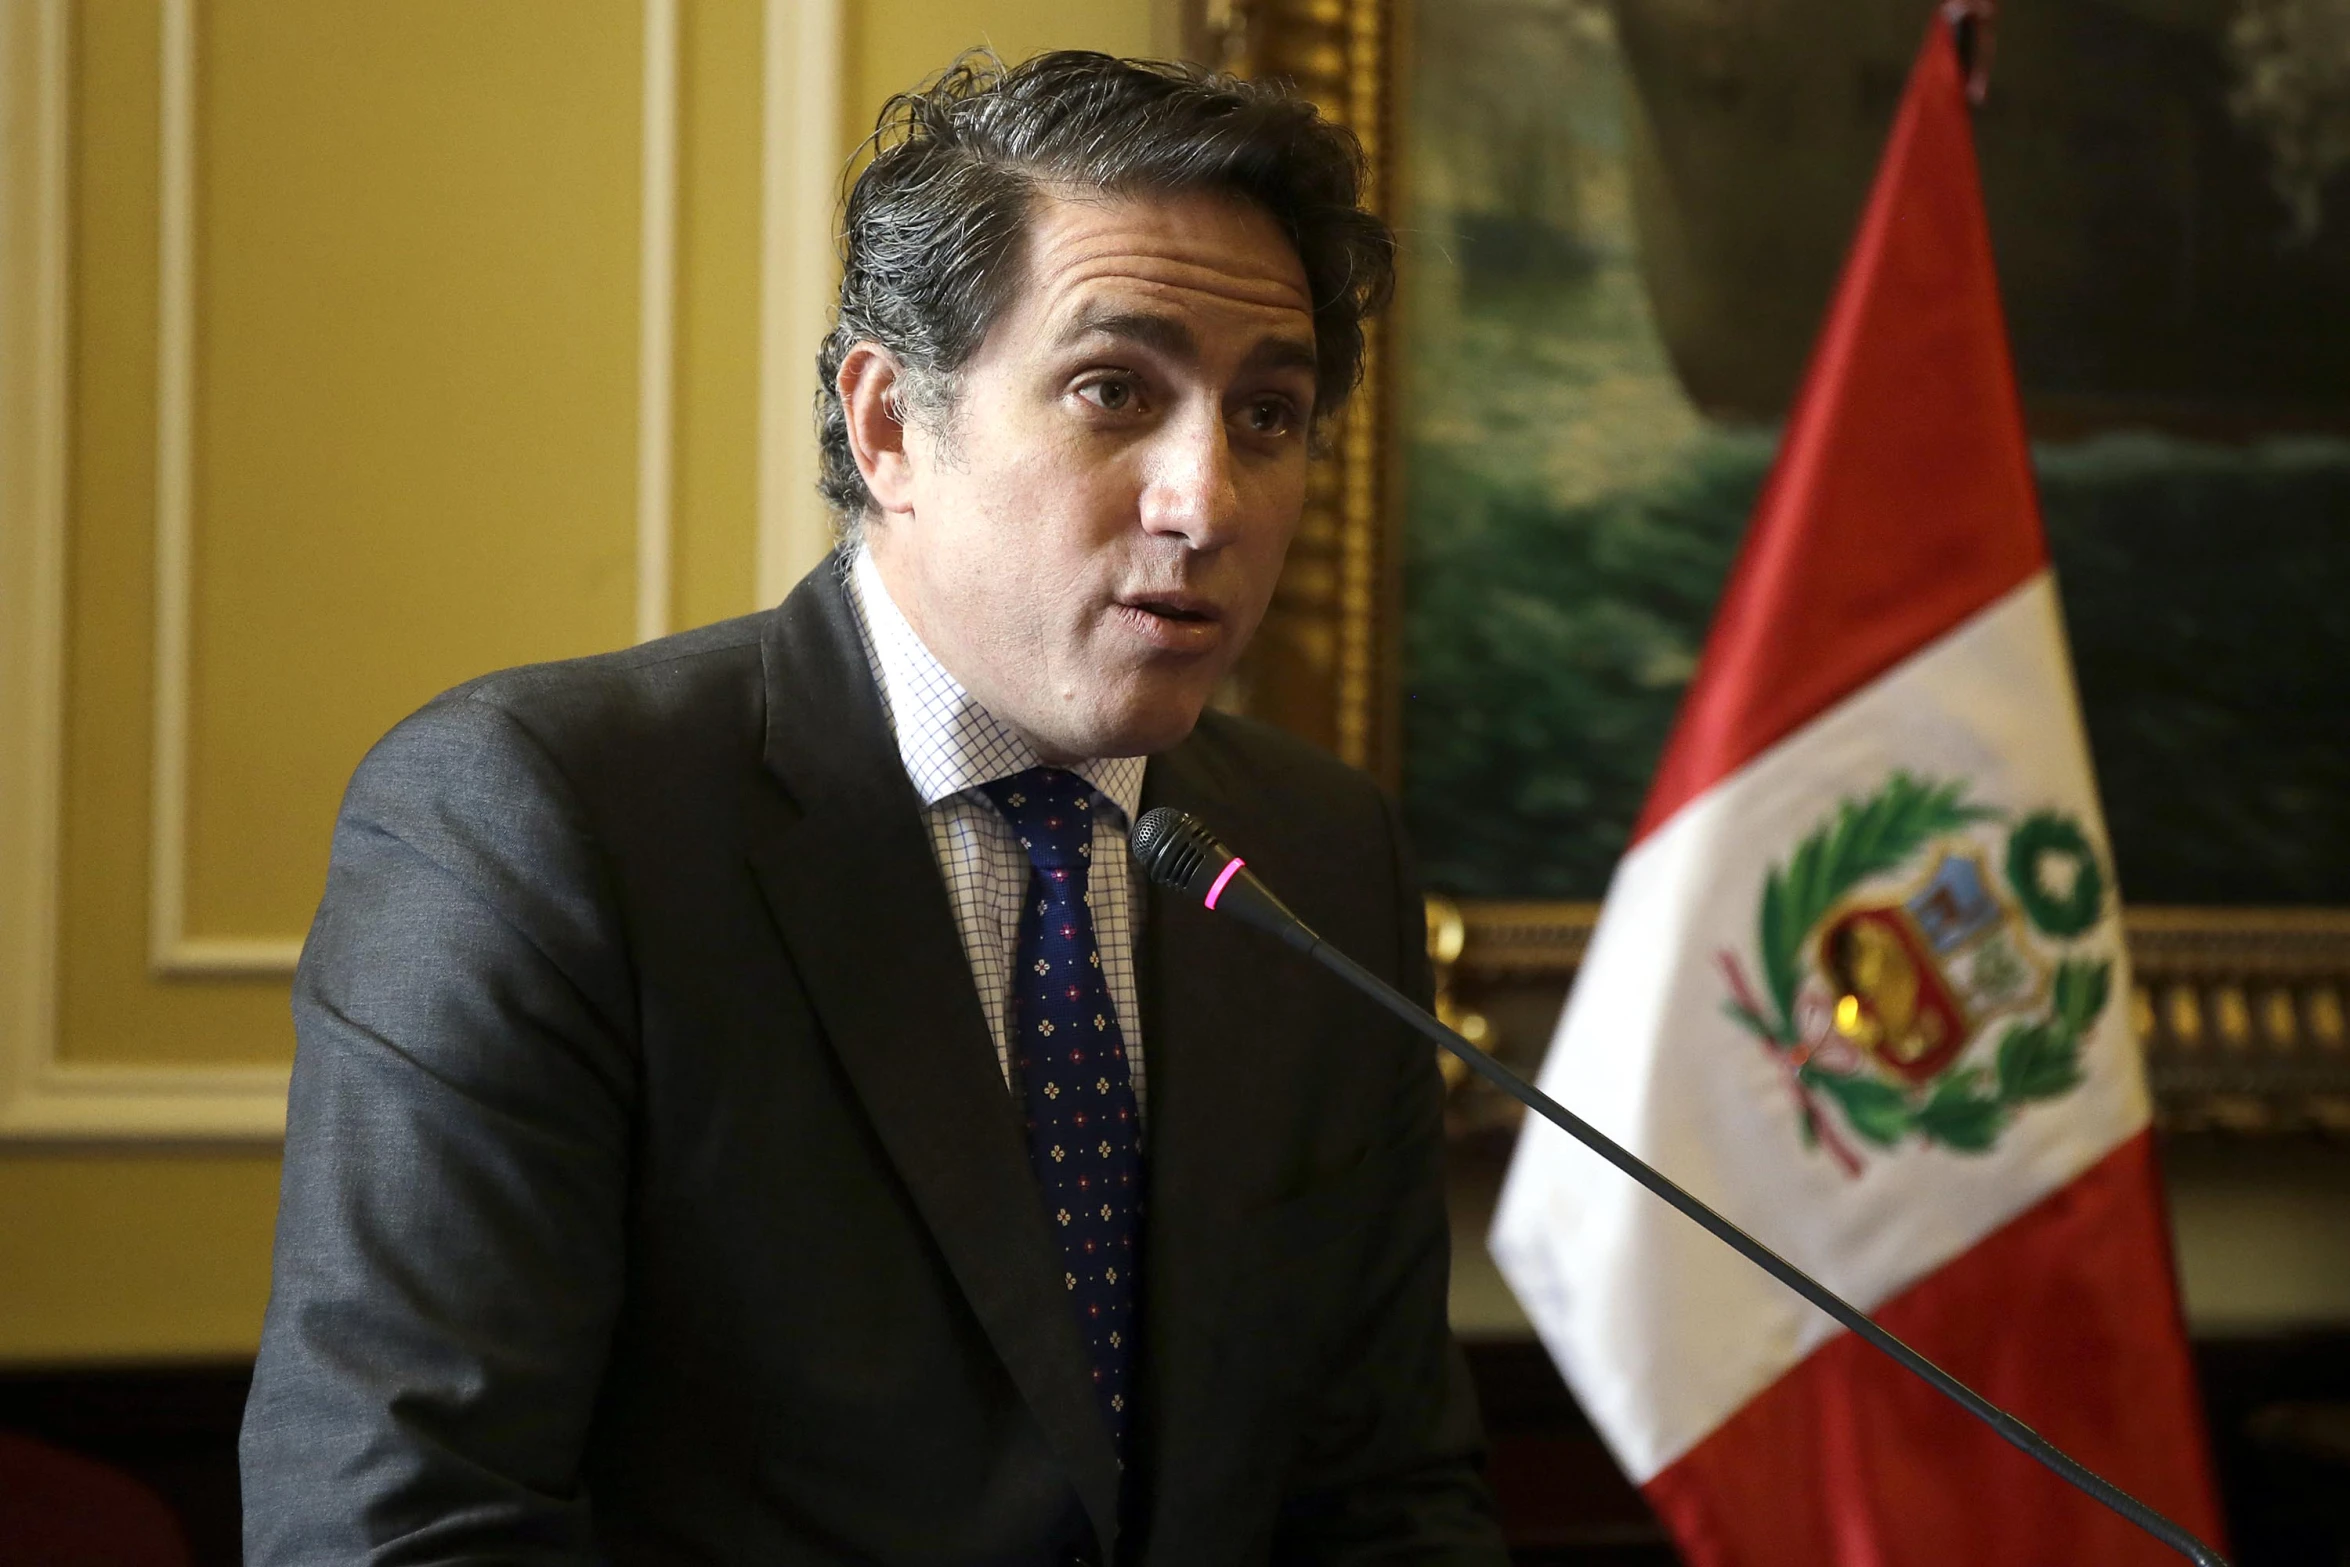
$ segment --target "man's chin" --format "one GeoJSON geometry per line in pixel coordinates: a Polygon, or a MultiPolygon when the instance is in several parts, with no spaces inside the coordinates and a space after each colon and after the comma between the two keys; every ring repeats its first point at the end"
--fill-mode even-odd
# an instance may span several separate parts
{"type": "Polygon", "coordinates": [[[1106,750],[1101,754],[1123,756],[1154,755],[1173,749],[1187,739],[1196,727],[1205,705],[1204,701],[1186,708],[1179,714],[1164,715],[1147,724],[1139,724],[1121,733],[1114,749],[1106,750]]]}
{"type": "Polygon", "coordinates": [[[1195,697],[1160,698],[1146,703],[1129,704],[1097,714],[1094,722],[1054,735],[1030,737],[1048,760],[1077,761],[1100,758],[1154,755],[1179,746],[1193,731],[1207,703],[1205,693],[1195,697]]]}

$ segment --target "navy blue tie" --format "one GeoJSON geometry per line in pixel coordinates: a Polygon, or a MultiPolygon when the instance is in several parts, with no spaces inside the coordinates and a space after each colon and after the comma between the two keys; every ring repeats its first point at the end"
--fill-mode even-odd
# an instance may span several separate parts
{"type": "Polygon", "coordinates": [[[1109,1432],[1122,1454],[1131,1398],[1142,1181],[1139,1120],[1124,1043],[1096,942],[1088,888],[1095,800],[1089,785],[1064,769],[1036,768],[982,787],[1027,849],[1032,868],[1016,946],[1012,1002],[1007,1023],[1029,1145],[1049,1224],[1060,1242],[1065,1280],[1109,1432]]]}

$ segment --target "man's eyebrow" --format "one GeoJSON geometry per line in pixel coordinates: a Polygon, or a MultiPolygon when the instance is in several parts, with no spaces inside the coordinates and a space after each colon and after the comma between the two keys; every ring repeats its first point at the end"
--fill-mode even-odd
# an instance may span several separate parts
{"type": "Polygon", "coordinates": [[[1088,309],[1075,318],[1060,335],[1060,341],[1066,345],[1088,336],[1100,335],[1123,339],[1185,361],[1197,360],[1198,342],[1187,325],[1177,318],[1152,312],[1114,309],[1088,309]]]}
{"type": "Polygon", "coordinates": [[[1245,362],[1247,367],[1253,369],[1302,370],[1312,374],[1319,371],[1319,362],[1314,343],[1309,339],[1291,335],[1276,335],[1262,339],[1251,351],[1245,362]]]}
{"type": "MultiPolygon", "coordinates": [[[[1198,360],[1198,342],[1187,324],[1175,317],[1148,311],[1099,309],[1082,312],[1060,336],[1061,343],[1070,344],[1089,336],[1100,335],[1129,341],[1187,363],[1198,360]]],[[[1247,368],[1317,371],[1320,366],[1312,339],[1290,334],[1274,334],[1261,339],[1251,350],[1245,361],[1247,368]]]]}

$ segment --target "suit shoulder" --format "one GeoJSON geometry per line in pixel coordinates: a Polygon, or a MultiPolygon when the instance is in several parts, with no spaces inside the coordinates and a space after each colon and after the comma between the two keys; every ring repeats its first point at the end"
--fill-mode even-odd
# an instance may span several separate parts
{"type": "Polygon", "coordinates": [[[596,790],[598,781],[655,770],[674,785],[757,752],[763,717],[759,615],[755,614],[609,653],[509,668],[475,678],[444,692],[401,721],[373,746],[356,771],[346,804],[404,794],[416,800],[449,800],[478,793],[493,798],[596,790]]]}
{"type": "Polygon", "coordinates": [[[750,725],[755,736],[761,694],[761,632],[769,610],[610,652],[510,668],[480,676],[443,693],[408,721],[464,722],[466,712],[503,714],[564,762],[592,762],[598,754],[617,748],[642,756],[646,746],[686,745],[750,725]]]}
{"type": "Polygon", "coordinates": [[[711,683],[726,683],[744,669],[758,667],[760,633],[772,610],[721,622],[609,652],[514,667],[476,677],[443,694],[441,701],[466,700],[487,703],[517,714],[554,716],[585,701],[637,698],[666,699],[671,704],[690,700],[711,683]]]}

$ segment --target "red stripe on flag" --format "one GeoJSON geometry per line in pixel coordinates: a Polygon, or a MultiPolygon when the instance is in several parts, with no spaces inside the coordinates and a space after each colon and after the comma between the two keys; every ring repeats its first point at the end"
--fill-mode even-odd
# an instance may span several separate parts
{"type": "Polygon", "coordinates": [[[1697,673],[1633,837],[1642,838],[1684,805],[1820,712],[2017,586],[2043,566],[2046,553],[2014,383],[1960,72],[1947,27],[1938,20],[1918,61],[1776,462],[1727,585],[1697,673]]]}
{"type": "MultiPolygon", "coordinates": [[[[1945,1567],[1991,1562],[2067,1563],[2069,1567],[2175,1564],[2174,1554],[2070,1488],[1890,1361],[1846,1334],[1828,1342],[1643,1488],[1693,1567],[1945,1567]]],[[[2150,1133],[2140,1133],[2058,1192],[1886,1305],[1876,1316],[1886,1327],[2110,1480],[2216,1545],[2219,1515],[2204,1459],[2203,1419],[2175,1303],[2172,1256],[2150,1133]]]]}

